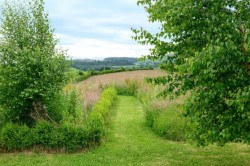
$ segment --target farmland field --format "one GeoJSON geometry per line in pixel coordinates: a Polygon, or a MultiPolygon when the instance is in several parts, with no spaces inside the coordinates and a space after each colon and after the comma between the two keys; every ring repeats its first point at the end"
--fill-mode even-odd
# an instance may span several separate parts
{"type": "Polygon", "coordinates": [[[139,71],[131,71],[123,72],[108,74],[93,76],[86,80],[82,82],[78,83],[77,87],[78,86],[83,87],[90,87],[94,89],[98,88],[100,85],[104,85],[118,83],[124,82],[126,80],[135,80],[142,81],[145,79],[143,78],[152,77],[164,76],[165,72],[157,70],[141,70],[139,71]]]}
{"type": "MultiPolygon", "coordinates": [[[[0,154],[0,165],[63,165],[126,165],[147,165],[151,166],[174,165],[238,165],[247,166],[250,162],[250,147],[243,144],[230,143],[223,147],[214,145],[203,148],[199,148],[186,142],[177,142],[167,140],[155,134],[150,128],[145,125],[146,121],[143,111],[142,105],[136,97],[128,96],[119,96],[114,107],[113,108],[109,124],[107,126],[107,131],[102,143],[99,147],[83,152],[79,152],[71,154],[56,154],[37,151],[33,152],[29,152],[5,154],[0,154]]],[[[110,74],[91,77],[91,78],[76,85],[81,89],[86,89],[81,93],[96,91],[100,88],[100,84],[111,84],[115,82],[122,82],[128,79],[134,80],[135,79],[142,81],[144,77],[155,76],[160,76],[165,73],[157,71],[138,71],[134,72],[129,72],[110,74]]]]}
{"type": "Polygon", "coordinates": [[[166,73],[165,72],[157,70],[142,70],[138,71],[131,71],[123,72],[108,74],[93,76],[84,81],[81,82],[75,85],[79,92],[82,94],[86,107],[88,107],[92,105],[97,101],[100,94],[101,90],[102,87],[110,84],[121,84],[126,82],[124,81],[132,80],[136,80],[140,82],[143,82],[145,78],[150,77],[155,77],[162,76],[166,73]]]}

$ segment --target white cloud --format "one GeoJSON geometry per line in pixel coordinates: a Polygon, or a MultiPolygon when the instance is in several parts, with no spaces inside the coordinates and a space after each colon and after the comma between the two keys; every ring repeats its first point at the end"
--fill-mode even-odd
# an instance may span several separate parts
{"type": "Polygon", "coordinates": [[[72,0],[68,1],[54,0],[48,0],[46,3],[50,17],[52,18],[52,23],[55,28],[57,35],[61,42],[63,47],[67,48],[69,55],[75,58],[97,58],[111,56],[118,56],[137,57],[148,53],[148,46],[141,46],[131,39],[132,34],[130,28],[138,28],[142,26],[148,29],[154,29],[153,26],[148,23],[146,13],[143,8],[136,5],[136,0],[108,0],[104,1],[96,0],[72,0]]]}
{"type": "Polygon", "coordinates": [[[142,46],[135,44],[118,43],[116,42],[108,41],[97,39],[87,38],[81,39],[68,36],[60,34],[55,35],[61,39],[61,40],[65,40],[70,41],[66,44],[62,44],[63,48],[68,50],[68,52],[69,56],[73,56],[74,59],[85,59],[87,58],[102,59],[105,57],[139,57],[142,55],[148,54],[148,49],[151,47],[147,46],[142,46]]]}
{"type": "Polygon", "coordinates": [[[55,30],[56,35],[60,40],[62,48],[68,49],[68,54],[74,58],[102,58],[111,56],[136,57],[143,55],[148,54],[149,46],[141,46],[131,39],[132,34],[130,28],[137,28],[141,26],[146,27],[153,30],[153,26],[147,23],[147,15],[143,8],[136,5],[136,0],[78,0],[45,0],[45,6],[51,20],[52,25],[55,30]]]}

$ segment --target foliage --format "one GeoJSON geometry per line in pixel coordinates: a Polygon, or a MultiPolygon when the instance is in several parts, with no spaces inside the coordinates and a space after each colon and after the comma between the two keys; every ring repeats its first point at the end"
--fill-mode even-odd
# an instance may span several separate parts
{"type": "Polygon", "coordinates": [[[58,42],[55,38],[47,15],[44,11],[44,1],[40,0],[28,1],[22,0],[20,1],[5,1],[3,4],[0,34],[1,34],[0,51],[0,104],[6,112],[9,121],[25,123],[30,125],[34,124],[35,119],[43,119],[47,120],[51,118],[47,109],[47,103],[53,98],[56,93],[62,89],[66,79],[65,72],[68,66],[65,59],[65,52],[55,47],[58,42]]]}
{"type": "Polygon", "coordinates": [[[62,124],[64,125],[60,125],[58,129],[59,140],[58,142],[58,138],[56,139],[57,143],[57,145],[59,148],[63,147],[65,151],[72,152],[85,148],[88,148],[92,146],[92,142],[93,142],[89,136],[91,134],[89,130],[84,126],[79,126],[72,124],[62,124]]]}
{"type": "Polygon", "coordinates": [[[108,116],[108,114],[110,111],[110,109],[117,95],[117,93],[115,89],[111,87],[109,87],[103,91],[99,100],[95,105],[92,110],[87,120],[87,125],[90,131],[91,135],[90,134],[91,140],[93,140],[95,142],[100,142],[101,137],[104,135],[104,131],[105,131],[104,126],[108,116]]]}
{"type": "Polygon", "coordinates": [[[41,146],[47,148],[52,147],[52,148],[56,146],[55,138],[57,137],[57,132],[56,132],[54,124],[50,123],[52,122],[44,121],[40,121],[36,123],[35,127],[32,128],[33,132],[34,130],[34,136],[33,134],[35,146],[36,145],[41,146]]]}
{"type": "Polygon", "coordinates": [[[91,76],[91,72],[90,71],[84,72],[84,71],[73,68],[70,68],[67,72],[66,74],[68,78],[69,82],[71,82],[75,83],[80,82],[84,80],[85,80],[91,76]]]}
{"type": "Polygon", "coordinates": [[[143,29],[137,30],[132,30],[137,34],[133,38],[143,44],[150,44],[154,46],[148,58],[153,59],[164,58],[162,68],[168,71],[169,75],[163,78],[154,79],[154,83],[163,84],[167,86],[161,95],[179,95],[187,92],[191,92],[190,98],[186,104],[185,109],[185,115],[192,120],[196,127],[194,137],[200,145],[205,145],[216,142],[222,144],[232,141],[242,141],[250,143],[250,117],[249,113],[250,107],[250,77],[249,72],[250,54],[249,50],[250,42],[250,0],[234,1],[229,0],[221,1],[211,1],[179,0],[171,1],[163,0],[156,1],[150,0],[139,0],[138,4],[144,6],[149,15],[149,21],[159,23],[161,29],[155,35],[143,29]]]}
{"type": "Polygon", "coordinates": [[[80,123],[84,121],[84,112],[83,102],[80,97],[80,94],[78,93],[77,92],[75,88],[68,92],[66,90],[63,95],[62,93],[62,98],[63,96],[65,103],[64,101],[65,108],[63,114],[63,122],[69,122],[76,125],[77,124],[82,124],[80,123]]]}
{"type": "Polygon", "coordinates": [[[147,59],[139,61],[137,61],[134,65],[138,68],[153,68],[151,69],[157,68],[157,66],[160,62],[157,61],[157,62],[147,59]]]}
{"type": "Polygon", "coordinates": [[[112,66],[130,66],[134,64],[137,60],[137,58],[118,57],[116,57],[118,58],[114,57],[115,58],[109,57],[111,58],[106,58],[103,60],[94,60],[90,59],[80,60],[81,59],[73,60],[72,68],[73,66],[74,68],[86,71],[91,70],[98,71],[107,70],[111,70],[112,66]]]}
{"type": "Polygon", "coordinates": [[[4,119],[6,119],[3,113],[4,112],[0,106],[0,131],[3,125],[4,125],[6,120],[4,119]]]}
{"type": "Polygon", "coordinates": [[[30,128],[28,126],[24,125],[10,124],[6,124],[1,132],[1,143],[2,145],[1,150],[9,151],[18,150],[24,150],[30,148],[39,147],[45,149],[60,149],[68,152],[78,150],[90,146],[92,142],[89,138],[89,132],[85,127],[66,124],[62,124],[59,126],[47,121],[39,121],[34,127],[30,128]]]}
{"type": "Polygon", "coordinates": [[[42,120],[37,122],[34,126],[28,127],[27,125],[8,123],[3,126],[0,135],[0,150],[3,151],[24,150],[29,148],[33,148],[37,147],[50,150],[51,149],[65,151],[70,152],[93,146],[100,143],[105,131],[105,125],[107,122],[108,114],[116,96],[116,90],[113,88],[109,88],[105,89],[101,95],[100,99],[94,107],[90,114],[84,122],[83,120],[82,113],[82,109],[78,110],[76,104],[78,96],[77,98],[76,92],[72,91],[72,93],[68,94],[67,93],[62,96],[61,101],[65,100],[65,105],[58,108],[63,108],[62,110],[67,112],[63,114],[63,116],[61,123],[53,123],[49,121],[42,120]]]}
{"type": "Polygon", "coordinates": [[[36,146],[40,146],[47,149],[52,149],[50,148],[57,149],[61,149],[68,152],[77,150],[88,147],[92,141],[90,140],[89,139],[89,133],[85,126],[79,126],[71,124],[60,124],[60,126],[58,126],[49,122],[45,121],[39,121],[33,129],[35,134],[34,133],[35,138],[34,138],[36,146]]]}
{"type": "Polygon", "coordinates": [[[1,131],[0,139],[1,141],[2,146],[8,150],[16,149],[17,150],[21,150],[26,149],[32,146],[34,142],[33,135],[33,134],[28,126],[24,125],[20,126],[20,125],[8,123],[8,124],[5,125],[1,131]]]}
{"type": "Polygon", "coordinates": [[[71,66],[77,69],[85,71],[90,71],[92,70],[96,72],[99,71],[115,71],[123,69],[123,68],[127,70],[136,69],[145,69],[152,68],[150,69],[156,68],[159,63],[160,62],[155,62],[151,60],[145,60],[147,61],[141,60],[137,59],[139,58],[118,57],[109,57],[111,58],[106,58],[103,60],[94,60],[90,59],[80,60],[82,59],[73,60],[73,62],[71,66]]]}

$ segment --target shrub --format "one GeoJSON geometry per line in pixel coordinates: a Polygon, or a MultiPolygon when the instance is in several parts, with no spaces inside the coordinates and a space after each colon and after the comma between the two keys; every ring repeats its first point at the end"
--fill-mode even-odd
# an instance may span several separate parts
{"type": "Polygon", "coordinates": [[[34,143],[32,130],[27,126],[25,125],[18,125],[10,123],[8,123],[2,128],[0,137],[1,143],[4,149],[8,150],[20,150],[31,147],[34,143]]]}
{"type": "Polygon", "coordinates": [[[89,140],[94,143],[100,143],[101,139],[102,135],[103,136],[105,132],[104,126],[105,124],[104,119],[101,113],[95,112],[91,112],[90,116],[89,117],[87,122],[87,126],[89,134],[89,140]]]}
{"type": "Polygon", "coordinates": [[[65,124],[57,125],[47,121],[40,121],[32,128],[30,128],[25,125],[18,125],[10,123],[4,126],[1,132],[1,141],[0,145],[2,150],[6,149],[7,151],[14,150],[22,150],[36,146],[47,149],[61,149],[65,151],[73,151],[87,147],[92,144],[92,140],[90,140],[89,134],[89,130],[85,127],[65,124]]]}
{"type": "Polygon", "coordinates": [[[49,115],[52,115],[54,122],[59,123],[74,122],[79,123],[83,121],[83,102],[80,98],[80,96],[76,91],[76,89],[72,86],[67,86],[63,92],[58,93],[54,99],[49,102],[48,109],[49,115]],[[57,112],[54,114],[52,113],[57,112]]]}
{"type": "Polygon", "coordinates": [[[68,111],[67,110],[68,105],[68,101],[63,91],[59,92],[55,95],[55,96],[48,104],[48,113],[51,118],[54,121],[58,123],[59,123],[63,120],[64,116],[64,112],[68,111]]]}
{"type": "Polygon", "coordinates": [[[177,95],[191,93],[189,100],[184,108],[185,114],[195,125],[195,131],[193,137],[199,145],[205,146],[209,144],[218,143],[221,145],[232,141],[241,140],[246,143],[250,143],[250,120],[249,116],[250,108],[250,32],[250,0],[191,1],[177,0],[173,1],[161,0],[157,1],[151,0],[139,0],[138,4],[146,8],[150,22],[160,22],[158,33],[151,33],[143,28],[132,30],[136,34],[133,38],[141,44],[145,45],[152,44],[151,54],[145,57],[149,59],[159,59],[161,62],[161,68],[168,72],[165,78],[157,79],[156,83],[166,85],[163,95],[177,95]],[[168,41],[162,39],[166,36],[172,39],[168,41]]]}
{"type": "Polygon", "coordinates": [[[91,141],[89,135],[89,130],[84,125],[80,126],[74,124],[66,123],[58,125],[49,122],[43,121],[42,121],[38,123],[37,124],[34,129],[36,138],[35,139],[35,143],[40,146],[44,148],[49,149],[53,148],[56,149],[60,149],[69,152],[75,151],[80,149],[88,147],[92,144],[92,139],[91,141]]]}
{"type": "Polygon", "coordinates": [[[0,106],[0,131],[4,125],[6,122],[5,123],[6,120],[5,119],[4,112],[0,106]]]}
{"type": "Polygon", "coordinates": [[[91,75],[91,73],[87,71],[85,73],[84,71],[73,68],[68,68],[70,69],[66,72],[67,78],[67,80],[72,83],[75,83],[80,82],[90,77],[91,75]]]}
{"type": "Polygon", "coordinates": [[[84,76],[84,72],[80,70],[78,73],[78,75],[82,76],[83,74],[84,76]]]}
{"type": "Polygon", "coordinates": [[[75,83],[80,82],[87,79],[92,75],[90,74],[92,73],[88,72],[79,71],[79,75],[78,76],[74,78],[74,82],[77,82],[75,83]]]}
{"type": "Polygon", "coordinates": [[[99,100],[93,108],[87,120],[87,125],[89,132],[90,140],[91,140],[96,143],[98,143],[101,141],[101,137],[103,136],[105,131],[104,130],[105,121],[109,112],[113,102],[117,95],[117,93],[115,89],[111,87],[109,87],[103,91],[99,100]]]}
{"type": "Polygon", "coordinates": [[[68,68],[68,64],[66,60],[66,55],[65,51],[55,47],[58,42],[54,35],[53,28],[51,28],[47,13],[45,12],[43,0],[15,0],[13,1],[5,1],[2,6],[1,11],[1,26],[0,37],[1,35],[0,50],[1,57],[0,64],[0,104],[4,109],[5,113],[9,119],[8,120],[14,123],[24,123],[30,126],[34,125],[37,118],[48,119],[47,114],[47,102],[54,98],[55,94],[62,89],[66,82],[66,77],[65,73],[68,68]]]}
{"type": "Polygon", "coordinates": [[[82,126],[76,126],[72,124],[61,124],[57,129],[58,139],[57,143],[59,144],[57,146],[62,148],[63,147],[65,151],[72,152],[70,151],[75,151],[79,149],[85,148],[89,146],[91,144],[89,138],[89,132],[86,127],[82,126]]]}
{"type": "Polygon", "coordinates": [[[70,108],[73,108],[65,111],[72,115],[76,115],[74,120],[61,121],[64,123],[53,123],[49,121],[37,121],[35,125],[31,128],[25,125],[9,123],[3,126],[0,135],[0,146],[1,150],[22,150],[33,147],[37,146],[46,149],[60,149],[69,152],[75,151],[84,148],[90,147],[100,143],[101,139],[105,132],[105,120],[106,120],[111,107],[117,94],[115,88],[107,88],[102,92],[100,99],[93,108],[88,117],[85,123],[81,122],[75,122],[78,118],[80,121],[81,117],[74,110],[77,104],[71,101],[78,99],[74,93],[70,95],[66,95],[67,99],[63,98],[59,101],[65,101],[69,102],[65,104],[67,109],[70,108]],[[68,106],[70,102],[73,105],[68,106]]]}
{"type": "Polygon", "coordinates": [[[41,146],[47,148],[52,148],[57,146],[56,138],[57,134],[55,128],[55,126],[51,123],[47,121],[38,121],[33,129],[34,133],[34,140],[36,144],[36,145],[41,146]]]}
{"type": "Polygon", "coordinates": [[[64,113],[64,121],[72,121],[74,123],[79,123],[83,122],[84,119],[83,118],[84,105],[83,102],[80,97],[80,94],[76,92],[76,90],[75,88],[69,92],[67,92],[64,94],[67,100],[67,107],[64,113]]]}

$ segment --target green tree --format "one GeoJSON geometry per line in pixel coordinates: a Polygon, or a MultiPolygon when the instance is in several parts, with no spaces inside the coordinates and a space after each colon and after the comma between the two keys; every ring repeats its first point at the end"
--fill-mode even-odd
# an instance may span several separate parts
{"type": "Polygon", "coordinates": [[[58,91],[62,90],[62,87],[65,83],[65,72],[68,67],[65,58],[66,52],[56,47],[58,40],[56,40],[47,15],[44,11],[44,0],[15,0],[13,1],[6,1],[3,3],[1,16],[0,43],[0,104],[4,112],[6,119],[15,123],[25,123],[31,125],[38,119],[52,120],[49,115],[48,104],[58,91]]]}
{"type": "Polygon", "coordinates": [[[195,127],[195,132],[193,135],[200,145],[205,145],[215,142],[221,144],[231,141],[242,141],[250,143],[250,75],[249,71],[250,53],[250,1],[248,0],[153,0],[139,0],[138,4],[144,6],[149,16],[150,22],[156,22],[160,24],[160,28],[158,32],[153,34],[142,28],[138,30],[134,29],[135,34],[134,39],[143,44],[150,44],[154,46],[151,50],[151,54],[146,57],[153,59],[165,59],[161,67],[168,71],[169,75],[164,78],[159,78],[153,81],[166,85],[166,89],[162,95],[178,95],[190,92],[191,94],[185,105],[185,114],[193,123],[195,127]],[[167,56],[170,52],[171,56],[167,56]]]}

